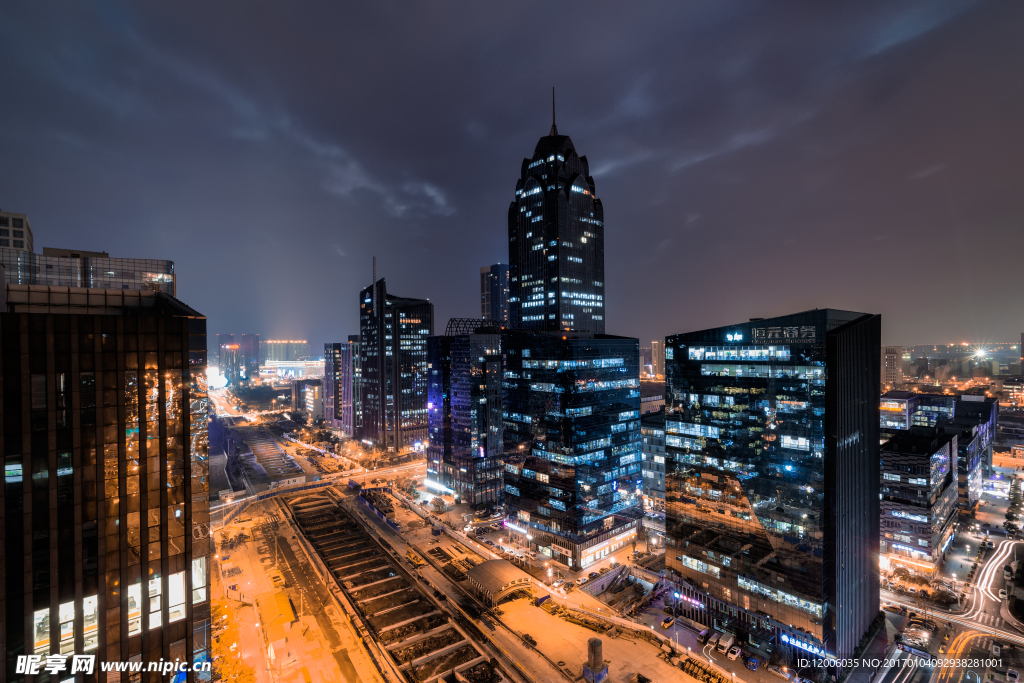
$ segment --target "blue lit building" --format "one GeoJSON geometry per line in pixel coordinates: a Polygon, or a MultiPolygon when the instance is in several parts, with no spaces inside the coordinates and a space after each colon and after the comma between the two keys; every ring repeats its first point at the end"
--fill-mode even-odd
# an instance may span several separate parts
{"type": "Polygon", "coordinates": [[[782,642],[805,652],[824,652],[841,658],[850,657],[879,610],[879,438],[880,316],[828,309],[812,311],[666,337],[666,567],[677,578],[679,594],[702,605],[696,620],[759,646],[782,642]]]}
{"type": "Polygon", "coordinates": [[[508,214],[509,264],[509,310],[511,327],[540,330],[582,330],[598,333],[605,332],[604,269],[604,218],[602,201],[598,199],[586,156],[578,156],[570,137],[559,134],[553,122],[549,135],[539,139],[531,158],[523,159],[520,176],[508,214]]]}
{"type": "Polygon", "coordinates": [[[943,556],[953,538],[957,519],[958,491],[954,463],[957,457],[957,438],[935,428],[915,427],[898,434],[883,445],[881,451],[880,553],[882,568],[892,569],[902,566],[915,575],[934,578],[941,567],[943,556]]]}
{"type": "Polygon", "coordinates": [[[473,319],[451,319],[444,336],[432,336],[427,339],[428,380],[427,401],[429,439],[427,449],[427,477],[452,490],[460,500],[479,509],[493,507],[501,502],[504,487],[502,452],[502,365],[500,329],[473,319]]]}
{"type": "Polygon", "coordinates": [[[521,542],[554,561],[576,570],[590,565],[636,539],[642,510],[642,480],[639,372],[639,340],[591,333],[536,333],[515,331],[504,334],[501,345],[504,356],[503,426],[506,527],[521,542]]]}

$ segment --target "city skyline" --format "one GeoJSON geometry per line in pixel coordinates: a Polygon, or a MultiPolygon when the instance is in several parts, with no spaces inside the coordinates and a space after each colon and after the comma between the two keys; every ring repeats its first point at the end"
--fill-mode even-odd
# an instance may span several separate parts
{"type": "Polygon", "coordinates": [[[1021,19],[1020,7],[952,2],[860,6],[856,18],[835,7],[810,16],[752,8],[743,12],[710,6],[595,13],[584,26],[604,48],[595,52],[593,73],[550,75],[549,56],[575,15],[554,9],[536,37],[540,48],[527,58],[509,59],[526,17],[474,10],[456,17],[420,10],[399,19],[365,7],[347,23],[360,30],[340,45],[320,29],[336,17],[311,13],[295,18],[286,40],[266,40],[279,26],[257,17],[226,32],[233,10],[214,11],[203,29],[172,15],[116,6],[104,14],[82,7],[59,19],[16,6],[2,28],[1,72],[15,106],[1,112],[4,156],[34,161],[0,169],[0,208],[29,216],[41,247],[94,248],[174,261],[184,284],[178,298],[193,305],[215,288],[220,294],[207,307],[212,332],[255,330],[262,335],[337,342],[357,330],[358,311],[333,293],[357,291],[369,284],[372,255],[397,290],[435,302],[438,320],[475,315],[479,264],[503,261],[508,184],[504,173],[550,125],[549,88],[558,88],[560,129],[588,152],[614,227],[608,237],[609,332],[649,340],[747,318],[829,305],[881,313],[884,343],[913,344],[966,338],[992,342],[1017,338],[1016,322],[996,312],[1013,309],[1012,256],[1019,252],[1024,139],[1017,125],[1024,103],[1017,90],[984,86],[1021,70],[1024,52],[1009,29],[1021,19]],[[379,67],[388,95],[357,74],[333,78],[387,29],[409,39],[379,67]],[[943,262],[943,296],[913,299],[891,296],[893,267],[905,282],[930,275],[943,262]],[[432,51],[417,30],[425,21],[445,28],[452,50],[432,51]],[[723,272],[739,274],[697,305],[687,291],[723,272]],[[279,272],[315,272],[321,287],[281,277],[253,277],[260,262],[279,272]],[[644,34],[645,53],[612,41],[624,25],[644,34]],[[802,263],[787,277],[768,276],[765,264],[802,263]],[[305,69],[307,49],[327,49],[323,67],[305,69]],[[74,61],[56,46],[64,43],[92,58],[74,61]],[[411,123],[405,113],[412,101],[427,103],[411,123]],[[124,72],[129,62],[148,83],[145,87],[124,72]],[[813,276],[824,285],[809,293],[800,284],[813,276]],[[715,31],[714,47],[699,39],[700,32],[715,31]],[[836,255],[810,267],[807,256],[836,255]],[[100,234],[84,246],[77,234],[100,234]],[[995,286],[979,285],[982,270],[995,286]]]}

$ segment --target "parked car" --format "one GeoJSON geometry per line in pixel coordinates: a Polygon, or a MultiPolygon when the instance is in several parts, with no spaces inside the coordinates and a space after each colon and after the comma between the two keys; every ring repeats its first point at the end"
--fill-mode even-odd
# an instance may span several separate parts
{"type": "Polygon", "coordinates": [[[561,578],[552,583],[552,588],[558,588],[564,584],[565,584],[565,579],[561,578]]]}
{"type": "Polygon", "coordinates": [[[907,591],[910,595],[916,595],[917,593],[917,589],[913,587],[909,587],[908,586],[907,591]]]}
{"type": "Polygon", "coordinates": [[[992,541],[986,541],[985,546],[987,548],[991,549],[995,547],[994,542],[992,541]]]}
{"type": "Polygon", "coordinates": [[[587,577],[581,577],[577,579],[576,580],[576,584],[580,586],[584,584],[588,581],[587,577]]]}
{"type": "Polygon", "coordinates": [[[1008,669],[1006,675],[1006,680],[1010,683],[1018,683],[1019,678],[1019,674],[1017,670],[1013,669],[1008,669]]]}
{"type": "Polygon", "coordinates": [[[590,572],[588,576],[590,580],[598,577],[600,574],[597,572],[590,572]]]}
{"type": "Polygon", "coordinates": [[[999,589],[998,593],[1000,600],[1004,600],[1007,599],[1007,591],[1004,589],[999,589]]]}
{"type": "Polygon", "coordinates": [[[673,617],[667,617],[662,621],[661,626],[663,629],[667,629],[671,627],[675,621],[673,617]]]}
{"type": "Polygon", "coordinates": [[[761,662],[761,658],[755,655],[750,655],[747,659],[745,664],[748,669],[756,672],[761,662]]]}
{"type": "Polygon", "coordinates": [[[728,650],[727,656],[729,660],[733,660],[737,659],[740,655],[742,651],[740,647],[735,645],[728,650]]]}
{"type": "Polygon", "coordinates": [[[766,668],[769,672],[779,677],[788,681],[792,680],[792,675],[781,667],[774,665],[770,665],[766,668]]]}

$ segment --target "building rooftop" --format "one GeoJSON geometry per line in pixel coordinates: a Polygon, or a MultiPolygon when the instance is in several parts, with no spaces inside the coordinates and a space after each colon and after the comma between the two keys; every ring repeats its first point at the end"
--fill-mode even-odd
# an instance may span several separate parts
{"type": "Polygon", "coordinates": [[[912,427],[910,431],[900,432],[884,443],[881,448],[883,452],[892,452],[896,453],[930,455],[939,450],[946,442],[950,441],[950,436],[934,428],[922,427],[912,427]]]}
{"type": "Polygon", "coordinates": [[[169,313],[187,317],[201,318],[206,317],[167,293],[154,291],[102,289],[41,285],[6,284],[5,288],[6,296],[5,302],[7,312],[30,313],[94,314],[122,314],[124,309],[148,309],[157,314],[169,313]]]}

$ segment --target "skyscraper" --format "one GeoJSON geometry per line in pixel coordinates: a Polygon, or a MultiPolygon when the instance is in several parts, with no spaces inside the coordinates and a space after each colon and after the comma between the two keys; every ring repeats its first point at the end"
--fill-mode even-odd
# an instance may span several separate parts
{"type": "Polygon", "coordinates": [[[361,373],[360,346],[360,335],[349,335],[348,342],[351,350],[352,362],[352,387],[351,391],[353,407],[352,412],[352,432],[353,438],[362,424],[361,391],[361,373]]]}
{"type": "Polygon", "coordinates": [[[654,340],[651,347],[652,367],[652,373],[655,375],[665,375],[665,344],[663,340],[654,340]]]}
{"type": "Polygon", "coordinates": [[[480,268],[481,306],[481,319],[495,322],[506,325],[509,323],[509,309],[508,305],[509,291],[509,265],[500,263],[480,268]]]}
{"type": "Polygon", "coordinates": [[[358,344],[351,341],[343,343],[331,343],[325,344],[324,358],[325,362],[325,373],[323,383],[323,394],[324,416],[328,426],[337,429],[350,438],[354,436],[354,415],[353,394],[354,380],[353,373],[355,356],[358,352],[358,344]]]}
{"type": "Polygon", "coordinates": [[[0,598],[4,618],[0,639],[0,656],[7,661],[7,681],[20,679],[13,669],[18,655],[95,654],[100,661],[210,660],[208,560],[211,548],[208,489],[206,354],[206,318],[163,292],[62,288],[53,286],[8,285],[6,311],[0,314],[0,362],[3,426],[0,448],[5,465],[0,573],[5,583],[0,598]]]}
{"type": "Polygon", "coordinates": [[[381,278],[360,293],[360,400],[363,424],[357,431],[358,438],[376,447],[396,452],[417,445],[424,446],[427,440],[427,336],[433,334],[433,305],[427,300],[398,297],[387,294],[385,280],[381,278]]]}
{"type": "Polygon", "coordinates": [[[479,509],[501,503],[504,488],[502,450],[503,446],[502,385],[503,370],[500,322],[486,323],[473,319],[451,319],[443,336],[428,337],[428,411],[429,443],[427,449],[428,477],[453,490],[462,501],[479,509]]]}
{"type": "Polygon", "coordinates": [[[883,391],[888,391],[898,385],[903,383],[903,347],[899,346],[884,346],[882,350],[881,380],[883,391]]]}
{"type": "Polygon", "coordinates": [[[265,364],[269,361],[297,361],[308,357],[310,353],[309,348],[309,343],[305,340],[262,340],[260,343],[260,363],[265,364]]]}
{"type": "Polygon", "coordinates": [[[258,334],[242,334],[240,345],[240,364],[242,372],[246,381],[251,381],[259,377],[260,353],[260,340],[258,334]]]}
{"type": "Polygon", "coordinates": [[[523,543],[555,561],[575,570],[586,567],[636,539],[642,503],[642,481],[639,364],[639,343],[636,339],[589,333],[511,332],[502,336],[502,350],[505,360],[503,392],[506,526],[523,543]]]}
{"type": "Polygon", "coordinates": [[[553,120],[549,135],[539,139],[531,158],[523,160],[520,175],[508,214],[509,264],[509,309],[511,327],[541,330],[579,330],[603,334],[605,330],[604,269],[604,216],[601,200],[597,198],[587,159],[578,155],[569,137],[559,135],[553,120]]]}
{"type": "Polygon", "coordinates": [[[222,375],[226,375],[225,369],[227,362],[224,349],[227,346],[235,344],[234,334],[217,334],[217,355],[218,367],[220,370],[222,375]]]}
{"type": "Polygon", "coordinates": [[[879,422],[880,316],[825,309],[666,337],[666,446],[667,568],[681,577],[679,591],[704,607],[686,615],[760,645],[772,639],[808,652],[823,651],[841,658],[850,657],[879,610],[879,422]]]}

